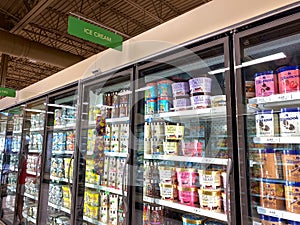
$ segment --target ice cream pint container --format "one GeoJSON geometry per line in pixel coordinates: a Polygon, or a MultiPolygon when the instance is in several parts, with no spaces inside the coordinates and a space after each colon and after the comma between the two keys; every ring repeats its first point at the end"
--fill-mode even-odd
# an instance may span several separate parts
{"type": "Polygon", "coordinates": [[[279,133],[278,118],[278,114],[274,113],[274,111],[272,110],[265,110],[261,111],[257,111],[255,116],[256,122],[256,136],[259,137],[266,137],[275,136],[279,133]]]}
{"type": "Polygon", "coordinates": [[[172,97],[172,86],[171,88],[172,81],[170,80],[168,80],[164,79],[166,80],[161,80],[157,82],[158,97],[172,97]]]}
{"type": "Polygon", "coordinates": [[[299,66],[285,66],[287,67],[283,67],[277,70],[278,75],[278,79],[279,93],[281,94],[286,93],[299,91],[300,89],[299,84],[300,86],[300,73],[299,66]]]}
{"type": "Polygon", "coordinates": [[[194,109],[195,108],[206,108],[210,107],[211,103],[211,96],[207,95],[194,95],[196,96],[191,96],[191,103],[194,109]]]}
{"type": "Polygon", "coordinates": [[[280,114],[279,113],[280,123],[280,135],[283,136],[300,136],[300,109],[299,107],[297,108],[282,108],[280,114]]]}
{"type": "Polygon", "coordinates": [[[254,75],[255,79],[255,89],[256,97],[261,97],[273,95],[278,93],[277,88],[278,88],[277,81],[277,77],[274,71],[264,71],[266,72],[261,72],[257,73],[254,75]]]}
{"type": "Polygon", "coordinates": [[[208,77],[198,77],[189,80],[189,83],[191,94],[198,93],[210,93],[211,91],[211,83],[212,79],[208,77]]]}
{"type": "Polygon", "coordinates": [[[189,87],[188,82],[179,82],[177,83],[173,83],[172,86],[173,97],[186,96],[190,95],[189,94],[189,87]]]}

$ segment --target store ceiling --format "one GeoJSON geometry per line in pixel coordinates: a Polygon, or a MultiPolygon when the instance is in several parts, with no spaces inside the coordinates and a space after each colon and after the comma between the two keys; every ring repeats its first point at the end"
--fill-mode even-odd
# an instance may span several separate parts
{"type": "MultiPolygon", "coordinates": [[[[104,0],[0,0],[0,42],[1,64],[5,72],[5,61],[8,61],[6,79],[2,82],[2,86],[19,90],[24,88],[59,71],[68,66],[102,51],[106,48],[67,34],[67,22],[69,13],[75,13],[124,34],[122,39],[126,40],[148,30],[212,0],[104,0]],[[21,35],[25,40],[19,40],[21,35]],[[52,48],[51,51],[45,45],[52,48]]],[[[195,29],[193,24],[191,24],[191,29],[195,29]]]]}

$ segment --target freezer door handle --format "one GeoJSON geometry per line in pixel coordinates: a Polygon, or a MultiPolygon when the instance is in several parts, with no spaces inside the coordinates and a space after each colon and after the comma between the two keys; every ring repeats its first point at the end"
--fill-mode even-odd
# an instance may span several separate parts
{"type": "Polygon", "coordinates": [[[230,200],[229,185],[230,175],[232,168],[232,159],[230,158],[228,158],[226,173],[226,190],[225,188],[226,199],[225,204],[226,202],[226,210],[227,220],[228,224],[231,224],[230,207],[230,203],[229,205],[230,200]]]}

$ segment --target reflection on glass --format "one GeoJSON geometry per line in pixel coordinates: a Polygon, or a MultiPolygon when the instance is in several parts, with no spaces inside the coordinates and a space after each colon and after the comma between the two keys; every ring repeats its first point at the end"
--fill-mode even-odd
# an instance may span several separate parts
{"type": "Polygon", "coordinates": [[[105,85],[95,83],[89,86],[84,86],[84,93],[83,116],[81,133],[81,146],[80,150],[82,157],[82,163],[85,167],[80,171],[84,180],[84,201],[82,205],[83,211],[83,220],[85,224],[125,224],[125,204],[127,193],[127,177],[126,166],[128,154],[130,127],[131,96],[129,78],[129,74],[128,73],[118,82],[110,79],[105,85]]]}
{"type": "Polygon", "coordinates": [[[136,213],[141,215],[142,221],[137,220],[137,224],[179,224],[186,223],[201,224],[205,221],[214,221],[225,225],[227,221],[226,181],[227,177],[226,172],[228,161],[226,102],[225,72],[229,69],[224,64],[223,45],[214,47],[191,53],[184,57],[157,64],[148,68],[140,70],[139,90],[143,90],[138,93],[138,101],[143,102],[145,106],[138,109],[139,113],[145,117],[140,122],[138,131],[137,162],[138,172],[136,193],[137,197],[136,208],[136,213]]]}
{"type": "Polygon", "coordinates": [[[242,57],[241,62],[250,64],[242,69],[245,91],[244,96],[247,109],[246,126],[245,131],[247,134],[246,140],[247,152],[247,157],[249,164],[248,172],[249,176],[248,185],[249,183],[250,214],[252,221],[264,224],[270,223],[289,224],[294,224],[299,223],[300,207],[299,209],[298,195],[300,176],[297,176],[298,172],[300,135],[299,125],[300,113],[299,107],[300,99],[299,91],[300,77],[299,67],[300,63],[299,58],[300,54],[299,49],[299,20],[261,32],[243,37],[240,41],[242,48],[241,53],[242,57]],[[284,57],[275,58],[254,65],[252,62],[280,52],[286,56],[284,57]]]}

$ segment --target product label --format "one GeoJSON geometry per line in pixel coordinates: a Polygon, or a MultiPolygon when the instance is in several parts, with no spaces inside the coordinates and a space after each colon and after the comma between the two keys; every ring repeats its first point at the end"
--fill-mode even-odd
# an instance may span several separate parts
{"type": "Polygon", "coordinates": [[[277,84],[276,75],[272,74],[268,74],[270,75],[259,76],[255,78],[255,87],[256,97],[258,97],[269,96],[277,93],[277,84]]]}
{"type": "Polygon", "coordinates": [[[190,79],[189,82],[191,93],[196,93],[203,92],[207,93],[211,92],[211,78],[204,77],[200,77],[198,78],[190,79]]]}
{"type": "Polygon", "coordinates": [[[281,136],[299,136],[300,134],[300,112],[282,112],[284,113],[280,113],[280,132],[281,136]]]}
{"type": "Polygon", "coordinates": [[[255,116],[256,118],[256,132],[258,137],[275,136],[277,133],[278,135],[278,115],[276,114],[259,114],[255,116]]]}
{"type": "Polygon", "coordinates": [[[279,86],[279,93],[285,93],[299,91],[300,76],[299,71],[300,70],[289,70],[281,72],[278,74],[279,86]]]}

